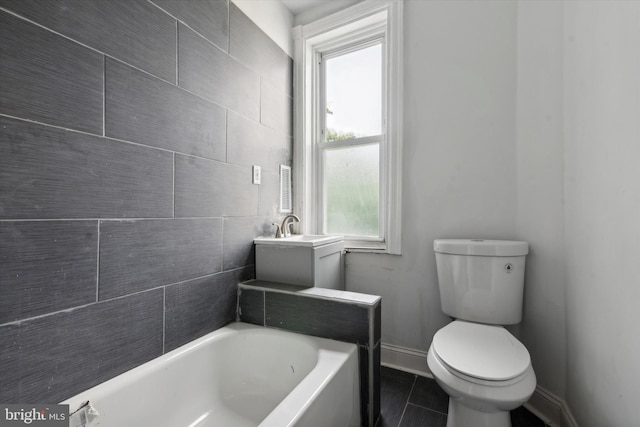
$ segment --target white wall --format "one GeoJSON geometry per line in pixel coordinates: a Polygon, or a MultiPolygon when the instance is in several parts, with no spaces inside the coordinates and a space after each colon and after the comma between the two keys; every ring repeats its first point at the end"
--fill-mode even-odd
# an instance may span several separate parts
{"type": "Polygon", "coordinates": [[[230,0],[290,56],[293,57],[293,41],[291,35],[291,30],[294,24],[294,18],[290,11],[285,7],[281,0],[230,0]]]}
{"type": "Polygon", "coordinates": [[[337,12],[364,0],[331,0],[320,3],[315,2],[315,7],[310,8],[301,12],[294,17],[294,26],[304,25],[327,16],[333,13],[337,12]]]}
{"type": "Polygon", "coordinates": [[[426,351],[434,333],[450,320],[441,313],[432,245],[435,238],[515,238],[517,168],[515,120],[516,3],[500,1],[405,1],[404,22],[404,93],[403,256],[361,254],[347,254],[346,283],[349,290],[382,295],[382,339],[384,343],[426,351]]]}
{"type": "Polygon", "coordinates": [[[405,40],[403,256],[348,254],[346,273],[348,289],[383,296],[383,343],[425,351],[437,329],[449,321],[440,310],[432,242],[437,237],[484,237],[528,240],[532,246],[527,262],[524,320],[512,329],[529,348],[540,385],[566,402],[581,427],[636,426],[640,376],[640,275],[637,268],[640,258],[640,2],[614,1],[480,1],[433,1],[405,0],[405,40]]]}
{"type": "Polygon", "coordinates": [[[565,210],[567,351],[567,401],[580,427],[619,426],[638,425],[638,404],[640,400],[640,274],[638,269],[640,258],[640,2],[593,2],[566,2],[564,6],[564,76],[565,210]]]}
{"type": "Polygon", "coordinates": [[[523,323],[514,329],[529,350],[539,385],[561,398],[565,393],[565,352],[566,344],[563,228],[564,224],[563,195],[564,154],[563,143],[563,86],[562,3],[556,1],[536,2],[524,1],[518,3],[517,42],[517,165],[517,238],[530,242],[530,252],[527,258],[523,323]]]}

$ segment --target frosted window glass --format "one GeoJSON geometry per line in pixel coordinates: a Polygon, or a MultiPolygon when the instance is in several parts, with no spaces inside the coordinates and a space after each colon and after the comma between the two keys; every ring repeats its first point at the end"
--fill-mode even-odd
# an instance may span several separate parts
{"type": "Polygon", "coordinates": [[[378,236],[379,232],[379,143],[364,145],[329,149],[324,152],[325,172],[325,190],[326,202],[325,206],[326,230],[328,234],[371,236],[378,236]]]}

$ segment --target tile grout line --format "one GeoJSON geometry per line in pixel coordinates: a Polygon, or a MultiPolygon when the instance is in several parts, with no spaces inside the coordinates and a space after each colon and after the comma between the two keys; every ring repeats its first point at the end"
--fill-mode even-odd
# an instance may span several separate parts
{"type": "Polygon", "coordinates": [[[409,401],[412,393],[415,387],[417,381],[417,377],[415,374],[414,377],[411,389],[409,393],[405,402],[401,417],[398,423],[397,427],[400,427],[402,423],[408,404],[409,406],[409,401]]]}
{"type": "MultiPolygon", "coordinates": [[[[121,295],[98,301],[91,302],[67,308],[64,308],[53,312],[41,314],[0,324],[0,328],[9,325],[20,325],[23,323],[32,321],[50,316],[57,315],[63,313],[71,313],[79,309],[83,309],[94,305],[107,303],[137,295],[147,292],[155,291],[166,285],[162,285],[157,287],[134,292],[129,294],[121,295]]],[[[188,280],[194,280],[193,278],[188,280]]]]}
{"type": "Polygon", "coordinates": [[[175,83],[176,87],[179,87],[179,41],[180,43],[179,34],[179,22],[176,18],[175,24],[176,38],[176,45],[175,50],[176,60],[175,75],[176,73],[175,79],[175,83]]]}
{"type": "MultiPolygon", "coordinates": [[[[156,150],[181,156],[229,165],[235,167],[242,167],[249,168],[253,165],[249,162],[245,163],[231,163],[226,160],[222,160],[213,158],[190,154],[185,151],[178,151],[174,149],[170,149],[149,145],[147,144],[101,134],[94,133],[48,123],[32,119],[12,115],[0,112],[0,119],[5,118],[25,123],[32,123],[44,127],[56,129],[74,133],[107,140],[138,147],[152,150],[156,150]]],[[[226,114],[231,111],[235,114],[239,114],[238,113],[225,107],[226,114]]],[[[275,169],[267,169],[273,173],[277,173],[275,169]]],[[[267,126],[254,121],[257,125],[267,126]]],[[[269,129],[275,130],[273,127],[269,129]]],[[[253,120],[249,118],[247,120],[253,120]]],[[[226,140],[225,145],[226,148],[226,140]]]]}
{"type": "Polygon", "coordinates": [[[107,71],[107,59],[105,54],[102,55],[103,63],[103,89],[102,93],[103,97],[102,114],[102,136],[106,138],[106,89],[107,75],[106,77],[107,71]]]}
{"type": "MultiPolygon", "coordinates": [[[[230,108],[213,100],[179,86],[177,73],[178,65],[178,59],[176,56],[176,78],[175,82],[171,82],[164,77],[158,75],[130,63],[126,60],[120,59],[106,52],[64,34],[10,10],[0,6],[0,11],[4,12],[18,19],[45,30],[74,43],[102,56],[105,66],[108,59],[112,59],[134,69],[153,77],[182,90],[203,100],[223,108],[230,108]]],[[[229,53],[230,49],[230,27],[228,38],[226,52],[220,47],[187,25],[183,23],[186,26],[206,41],[220,50],[238,63],[242,65],[258,76],[259,80],[266,79],[262,72],[251,68],[229,53]]],[[[280,87],[276,84],[278,91],[284,93],[288,98],[294,99],[286,90],[280,90],[280,87]]],[[[287,132],[268,125],[264,125],[270,128],[291,137],[287,132]]],[[[242,112],[231,109],[232,111],[250,119],[256,121],[242,112]]],[[[159,9],[169,16],[174,17],[161,8],[154,4],[159,9]]],[[[175,18],[176,20],[176,34],[177,30],[178,24],[183,22],[175,18]]],[[[178,40],[176,40],[176,55],[178,47],[178,40]]],[[[264,124],[258,118],[257,123],[264,124]]],[[[231,12],[228,12],[229,17],[231,12]]]]}
{"type": "Polygon", "coordinates": [[[427,411],[442,415],[447,416],[448,416],[448,413],[446,413],[418,404],[407,401],[407,406],[410,405],[423,409],[427,411]]]}
{"type": "MultiPolygon", "coordinates": [[[[228,52],[228,47],[226,52],[223,47],[217,44],[199,31],[180,18],[176,15],[169,12],[156,4],[151,0],[150,3],[167,15],[174,19],[177,27],[181,25],[185,27],[213,46],[218,49],[222,52],[230,56],[228,52]]],[[[243,65],[245,65],[235,58],[233,59],[235,60],[243,65]]],[[[251,69],[249,70],[259,73],[251,69]]],[[[227,46],[229,43],[227,39],[227,41],[227,46]]],[[[229,38],[227,33],[227,38],[229,38]]]]}
{"type": "Polygon", "coordinates": [[[97,250],[96,271],[96,297],[95,302],[99,302],[99,287],[100,265],[100,235],[101,221],[102,220],[98,219],[97,224],[97,245],[96,252],[97,250]]]}
{"type": "Polygon", "coordinates": [[[163,356],[165,354],[166,336],[166,286],[163,286],[163,299],[162,328],[162,352],[163,356]]]}
{"type": "Polygon", "coordinates": [[[229,164],[229,109],[225,107],[225,163],[229,164]]]}
{"type": "Polygon", "coordinates": [[[78,309],[86,308],[95,304],[101,304],[111,302],[117,300],[126,298],[148,292],[155,291],[159,289],[181,284],[192,281],[214,276],[221,274],[228,273],[244,269],[248,266],[238,267],[228,270],[220,271],[182,280],[172,283],[160,285],[152,288],[136,291],[132,293],[111,297],[101,300],[80,305],[62,309],[50,313],[46,313],[2,323],[1,322],[0,327],[11,325],[18,325],[30,321],[62,313],[70,313],[78,309]]]}
{"type": "Polygon", "coordinates": [[[172,218],[175,219],[176,217],[176,154],[175,152],[173,153],[172,164],[173,168],[172,185],[172,218]]]}

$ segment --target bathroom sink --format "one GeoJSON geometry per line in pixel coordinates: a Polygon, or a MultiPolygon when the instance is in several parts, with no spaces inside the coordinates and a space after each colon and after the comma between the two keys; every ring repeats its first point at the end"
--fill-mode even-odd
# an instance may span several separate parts
{"type": "Polygon", "coordinates": [[[317,287],[343,290],[342,271],[342,253],[344,249],[343,236],[307,235],[293,235],[285,238],[265,237],[254,238],[256,263],[256,279],[271,282],[290,284],[308,287],[317,287]]]}
{"type": "Polygon", "coordinates": [[[285,283],[293,285],[335,289],[344,289],[342,278],[342,252],[344,248],[344,242],[342,236],[318,236],[310,234],[295,234],[289,237],[258,237],[253,240],[256,245],[256,279],[270,282],[285,283]]]}
{"type": "Polygon", "coordinates": [[[342,236],[311,235],[310,235],[292,235],[292,236],[283,238],[267,237],[259,237],[254,239],[254,243],[257,245],[267,245],[290,246],[296,246],[313,247],[320,246],[341,241],[344,240],[342,236]]]}

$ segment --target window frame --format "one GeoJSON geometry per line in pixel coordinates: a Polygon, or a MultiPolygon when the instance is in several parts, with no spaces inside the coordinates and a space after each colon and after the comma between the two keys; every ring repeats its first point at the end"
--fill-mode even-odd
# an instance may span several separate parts
{"type": "Polygon", "coordinates": [[[385,133],[384,128],[385,106],[385,66],[386,62],[385,47],[386,40],[383,27],[373,29],[364,37],[360,37],[355,41],[349,38],[342,42],[338,42],[327,48],[319,46],[315,49],[316,59],[315,65],[318,70],[319,91],[317,98],[318,105],[317,109],[318,115],[316,119],[318,124],[316,138],[314,145],[316,163],[315,161],[314,177],[318,196],[315,200],[317,220],[316,229],[319,234],[327,234],[327,219],[325,215],[327,206],[327,198],[325,175],[325,154],[327,150],[368,145],[378,143],[379,167],[379,184],[378,227],[377,236],[345,235],[345,239],[349,242],[361,241],[383,243],[385,235],[385,214],[384,209],[386,198],[386,192],[383,184],[385,180],[383,166],[385,133]],[[380,134],[358,137],[336,141],[327,141],[327,128],[325,112],[327,108],[326,89],[326,66],[328,60],[379,44],[381,48],[381,109],[380,113],[381,123],[380,134]]]}
{"type": "Polygon", "coordinates": [[[293,29],[295,48],[294,103],[294,208],[302,220],[301,233],[317,234],[322,231],[322,217],[318,204],[323,196],[318,174],[321,154],[317,141],[323,128],[322,105],[318,98],[320,93],[319,55],[350,45],[354,46],[375,38],[383,38],[383,88],[382,139],[380,143],[380,178],[381,194],[379,219],[381,239],[357,238],[345,238],[345,247],[351,251],[359,251],[401,254],[402,146],[402,14],[403,4],[401,0],[371,0],[365,1],[325,18],[293,29]]]}

